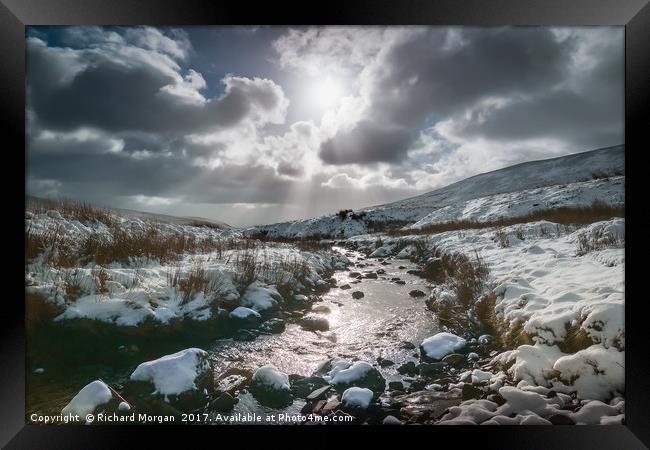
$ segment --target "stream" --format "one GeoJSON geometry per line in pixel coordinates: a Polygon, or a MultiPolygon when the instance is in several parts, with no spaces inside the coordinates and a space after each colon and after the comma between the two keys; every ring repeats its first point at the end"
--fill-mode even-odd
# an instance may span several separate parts
{"type": "MultiPolygon", "coordinates": [[[[322,301],[316,302],[309,314],[325,318],[329,323],[329,331],[308,331],[288,319],[284,333],[258,336],[254,341],[238,341],[231,339],[219,339],[204,347],[211,355],[216,373],[220,374],[232,368],[253,370],[270,363],[286,374],[311,375],[320,363],[331,357],[366,361],[374,365],[379,357],[393,361],[394,365],[387,367],[377,367],[388,382],[402,377],[397,372],[397,367],[410,360],[418,362],[418,345],[425,338],[439,332],[434,315],[424,305],[425,297],[413,298],[408,293],[417,288],[428,295],[430,290],[425,280],[406,271],[419,268],[409,260],[387,259],[383,265],[380,260],[367,258],[361,253],[335,247],[332,249],[346,255],[352,263],[348,270],[335,272],[336,286],[321,296],[322,301]],[[356,279],[350,275],[355,272],[376,272],[381,269],[385,270],[375,278],[356,279]],[[351,296],[354,291],[363,291],[363,298],[356,299],[351,296]],[[411,342],[416,347],[406,348],[404,342],[411,342]],[[395,283],[392,278],[399,278],[404,284],[395,283]],[[348,283],[351,289],[340,289],[348,283]]],[[[57,414],[86,383],[99,378],[110,384],[123,383],[135,366],[116,367],[95,364],[78,367],[63,367],[38,376],[28,372],[27,412],[50,413],[57,414]]],[[[231,414],[253,413],[263,417],[277,413],[298,414],[304,405],[304,400],[297,399],[289,406],[280,410],[261,406],[250,393],[239,394],[239,400],[231,414]]]]}

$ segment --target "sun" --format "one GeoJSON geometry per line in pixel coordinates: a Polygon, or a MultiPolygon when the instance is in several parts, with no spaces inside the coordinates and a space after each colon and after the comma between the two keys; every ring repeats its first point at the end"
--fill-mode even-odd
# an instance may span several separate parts
{"type": "Polygon", "coordinates": [[[343,95],[343,87],[340,81],[330,77],[329,77],[313,84],[310,95],[315,106],[319,108],[327,108],[333,106],[343,95]]]}

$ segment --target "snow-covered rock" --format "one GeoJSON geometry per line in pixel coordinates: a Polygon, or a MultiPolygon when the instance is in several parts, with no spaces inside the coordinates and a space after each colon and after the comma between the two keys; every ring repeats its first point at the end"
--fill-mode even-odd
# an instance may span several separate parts
{"type": "Polygon", "coordinates": [[[420,345],[423,355],[431,359],[440,360],[450,353],[453,353],[463,348],[466,344],[466,340],[451,333],[446,332],[442,332],[427,338],[420,345]]]}
{"type": "Polygon", "coordinates": [[[288,376],[270,363],[257,369],[253,375],[250,388],[251,392],[254,396],[261,404],[274,407],[285,406],[291,403],[292,399],[291,387],[288,376]]]}
{"type": "Polygon", "coordinates": [[[62,414],[67,415],[79,415],[83,420],[86,415],[96,413],[102,410],[106,411],[110,410],[112,404],[112,409],[116,408],[118,404],[110,388],[102,380],[95,380],[82,388],[62,410],[62,414]]]}
{"type": "Polygon", "coordinates": [[[189,348],[154,360],[145,362],[136,367],[130,376],[128,389],[140,398],[145,397],[161,398],[167,403],[182,411],[190,410],[199,405],[204,404],[214,387],[214,375],[212,363],[207,352],[197,348],[189,348]]]}
{"type": "Polygon", "coordinates": [[[266,286],[256,281],[249,285],[246,291],[241,298],[241,306],[248,307],[257,312],[272,309],[278,306],[278,302],[283,299],[274,286],[266,286]]]}
{"type": "Polygon", "coordinates": [[[373,398],[374,393],[370,389],[357,387],[352,387],[345,390],[342,395],[341,400],[342,404],[347,407],[356,408],[366,409],[370,404],[373,398]]]}
{"type": "Polygon", "coordinates": [[[385,380],[379,371],[370,364],[364,361],[357,361],[345,368],[341,368],[345,364],[340,364],[335,365],[329,375],[329,383],[333,385],[338,389],[343,390],[351,386],[367,388],[378,394],[384,391],[385,387],[385,380]]]}

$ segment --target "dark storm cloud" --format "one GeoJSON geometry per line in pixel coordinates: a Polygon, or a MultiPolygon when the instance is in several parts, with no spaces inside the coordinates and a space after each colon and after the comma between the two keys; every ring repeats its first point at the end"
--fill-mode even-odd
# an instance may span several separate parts
{"type": "Polygon", "coordinates": [[[287,101],[281,88],[270,80],[230,77],[224,78],[225,90],[223,97],[205,100],[198,97],[198,91],[206,84],[201,76],[191,70],[181,77],[180,69],[172,59],[156,52],[147,53],[128,47],[120,47],[117,54],[113,46],[83,51],[52,49],[40,40],[30,39],[28,43],[27,62],[29,74],[29,104],[43,126],[54,130],[72,130],[84,126],[115,132],[124,131],[194,133],[231,127],[248,118],[261,122],[278,121],[286,108],[287,101]]]}
{"type": "MultiPolygon", "coordinates": [[[[497,131],[500,139],[524,139],[536,137],[542,134],[575,140],[583,144],[598,141],[594,139],[580,140],[580,136],[593,131],[588,119],[598,115],[598,123],[609,123],[620,130],[622,111],[620,101],[608,108],[612,89],[622,85],[622,53],[615,45],[596,55],[607,76],[607,84],[599,84],[596,76],[586,76],[579,92],[560,87],[569,77],[579,41],[575,35],[560,39],[551,29],[541,28],[469,29],[446,30],[433,28],[414,34],[402,42],[395,43],[366,68],[367,97],[370,105],[358,127],[350,132],[342,133],[321,145],[321,156],[325,162],[337,164],[403,160],[418,135],[404,131],[422,129],[432,115],[438,120],[454,119],[462,116],[487,99],[513,99],[515,107],[501,120],[495,117],[493,124],[486,125],[484,132],[497,131]],[[519,126],[508,126],[508,120],[513,118],[519,126]],[[372,121],[373,127],[367,127],[365,121],[372,121]],[[596,115],[593,107],[601,109],[596,115]]],[[[475,121],[471,126],[476,130],[482,129],[475,121]]]]}

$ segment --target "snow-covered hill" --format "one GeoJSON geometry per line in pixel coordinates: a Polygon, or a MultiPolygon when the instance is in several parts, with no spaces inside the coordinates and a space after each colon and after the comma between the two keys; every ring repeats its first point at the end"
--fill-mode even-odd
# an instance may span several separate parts
{"type": "Polygon", "coordinates": [[[253,233],[265,232],[272,237],[293,237],[314,236],[349,237],[388,227],[416,225],[417,227],[442,221],[463,219],[476,220],[494,219],[498,217],[512,217],[527,214],[536,208],[541,209],[565,206],[587,206],[594,200],[621,206],[624,201],[624,146],[616,146],[551,159],[527,162],[474,176],[422,195],[387,204],[365,208],[348,214],[344,218],[338,214],[250,228],[246,232],[253,233]]]}

